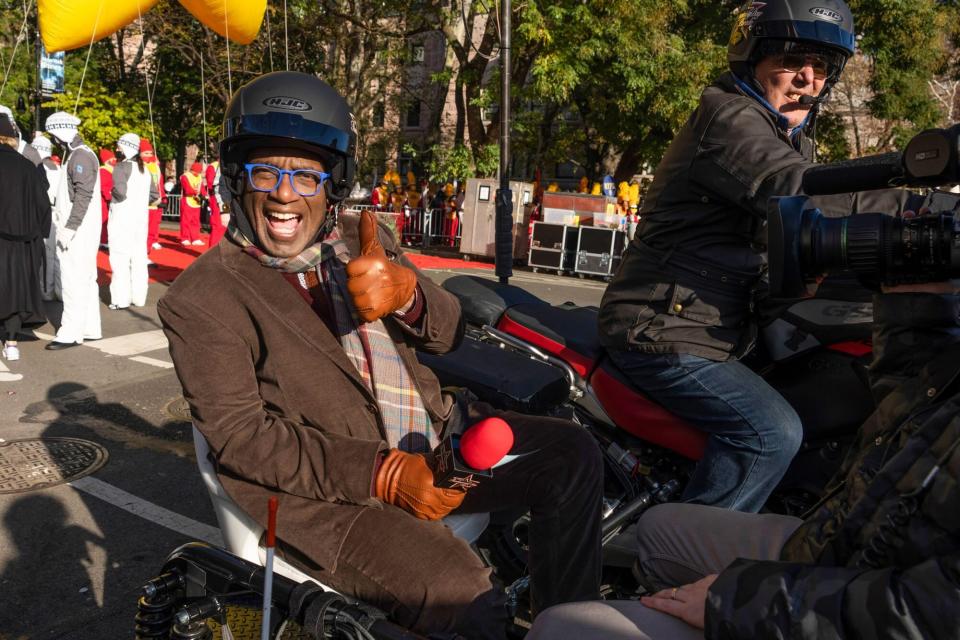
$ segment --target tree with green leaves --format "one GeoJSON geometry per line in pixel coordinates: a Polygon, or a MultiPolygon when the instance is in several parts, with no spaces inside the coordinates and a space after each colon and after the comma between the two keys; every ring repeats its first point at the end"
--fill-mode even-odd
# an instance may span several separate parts
{"type": "Polygon", "coordinates": [[[947,80],[957,75],[956,42],[960,29],[960,12],[956,4],[931,0],[915,0],[907,4],[896,0],[849,0],[859,35],[857,56],[850,61],[818,126],[819,150],[823,160],[838,160],[901,148],[913,135],[926,128],[950,124],[954,105],[941,103],[932,89],[932,81],[937,78],[947,80]]]}

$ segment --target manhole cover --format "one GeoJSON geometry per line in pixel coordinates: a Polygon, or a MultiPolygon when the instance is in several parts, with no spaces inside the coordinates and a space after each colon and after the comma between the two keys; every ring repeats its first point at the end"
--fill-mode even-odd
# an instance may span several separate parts
{"type": "Polygon", "coordinates": [[[100,469],[108,460],[108,453],[105,448],[93,442],[74,438],[53,437],[47,438],[14,440],[0,443],[0,494],[20,493],[61,484],[90,474],[100,469]]]}
{"type": "Polygon", "coordinates": [[[166,413],[178,421],[192,422],[192,417],[188,402],[182,397],[178,397],[167,404],[165,408],[166,413]]]}

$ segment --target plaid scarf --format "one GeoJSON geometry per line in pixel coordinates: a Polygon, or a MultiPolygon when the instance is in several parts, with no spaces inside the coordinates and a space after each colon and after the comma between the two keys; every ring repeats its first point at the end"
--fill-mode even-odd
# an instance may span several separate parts
{"type": "Polygon", "coordinates": [[[331,305],[338,338],[348,357],[357,369],[364,383],[376,396],[389,445],[410,453],[427,452],[433,449],[439,442],[424,404],[392,338],[381,320],[370,323],[360,323],[347,288],[347,278],[345,266],[351,257],[336,228],[322,241],[308,247],[298,255],[290,258],[279,258],[267,255],[246,238],[233,223],[228,229],[229,236],[247,253],[257,258],[265,266],[290,273],[300,273],[315,269],[331,305]]]}

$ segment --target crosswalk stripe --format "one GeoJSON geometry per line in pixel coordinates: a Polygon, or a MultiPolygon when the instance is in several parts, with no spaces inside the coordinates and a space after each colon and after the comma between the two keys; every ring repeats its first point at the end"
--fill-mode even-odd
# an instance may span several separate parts
{"type": "Polygon", "coordinates": [[[125,511],[176,532],[194,540],[207,542],[217,546],[223,546],[223,538],[219,529],[174,512],[145,500],[105,482],[91,476],[87,476],[67,483],[73,488],[98,498],[125,511]]]}
{"type": "Polygon", "coordinates": [[[130,358],[131,361],[135,361],[144,364],[167,369],[175,367],[173,363],[145,356],[135,356],[130,358]]]}
{"type": "Polygon", "coordinates": [[[168,348],[168,343],[162,330],[156,330],[123,335],[99,340],[83,344],[110,355],[119,356],[130,356],[168,348]]]}
{"type": "Polygon", "coordinates": [[[11,382],[18,381],[23,379],[23,375],[19,374],[11,373],[6,365],[2,362],[0,362],[0,382],[11,382]]]}

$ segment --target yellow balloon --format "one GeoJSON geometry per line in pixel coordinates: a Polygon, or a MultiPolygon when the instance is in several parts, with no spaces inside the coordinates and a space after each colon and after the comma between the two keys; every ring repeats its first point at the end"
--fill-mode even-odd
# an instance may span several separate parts
{"type": "MultiPolygon", "coordinates": [[[[132,22],[155,5],[158,0],[38,0],[39,28],[47,52],[64,51],[86,46],[110,35],[132,22]]],[[[181,4],[202,23],[219,34],[241,44],[248,44],[256,38],[266,9],[266,0],[180,0],[181,4]]]]}
{"type": "Polygon", "coordinates": [[[179,0],[182,5],[201,22],[222,36],[230,39],[240,44],[248,44],[255,39],[262,23],[266,7],[266,0],[179,0]]]}
{"type": "Polygon", "coordinates": [[[47,52],[55,52],[84,47],[113,33],[132,22],[155,5],[158,0],[38,0],[39,28],[47,52]]]}

